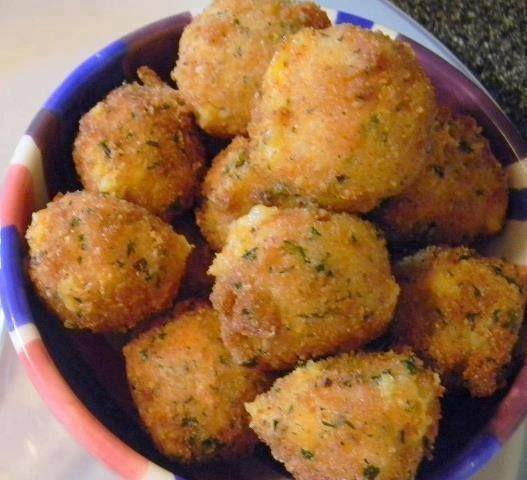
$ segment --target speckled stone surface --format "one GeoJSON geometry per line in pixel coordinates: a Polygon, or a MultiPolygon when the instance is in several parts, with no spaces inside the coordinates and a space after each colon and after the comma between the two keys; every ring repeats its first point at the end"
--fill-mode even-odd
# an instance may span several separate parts
{"type": "Polygon", "coordinates": [[[514,122],[525,139],[527,139],[527,0],[392,0],[392,2],[414,18],[432,33],[457,55],[460,59],[480,80],[514,122]]]}

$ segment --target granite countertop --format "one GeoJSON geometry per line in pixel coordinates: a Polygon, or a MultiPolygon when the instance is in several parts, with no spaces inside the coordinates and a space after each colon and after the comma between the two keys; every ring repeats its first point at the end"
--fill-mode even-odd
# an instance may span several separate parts
{"type": "Polygon", "coordinates": [[[527,0],[392,0],[392,2],[419,22],[447,46],[479,79],[516,125],[523,137],[527,140],[527,0]]]}

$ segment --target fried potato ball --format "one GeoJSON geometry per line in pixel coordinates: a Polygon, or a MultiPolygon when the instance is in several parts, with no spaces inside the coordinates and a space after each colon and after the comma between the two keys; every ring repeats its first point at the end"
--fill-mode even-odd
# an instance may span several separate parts
{"type": "Polygon", "coordinates": [[[226,240],[229,226],[234,220],[247,213],[257,202],[254,197],[257,193],[258,187],[258,178],[254,176],[248,162],[249,152],[249,141],[243,137],[236,137],[225,150],[215,157],[202,185],[202,192],[203,202],[196,214],[196,219],[202,233],[214,250],[220,251],[226,240]]]}
{"type": "Polygon", "coordinates": [[[411,347],[420,357],[442,375],[443,382],[450,386],[465,386],[473,397],[491,396],[503,383],[502,373],[511,359],[512,350],[518,338],[518,333],[523,320],[527,279],[526,275],[519,267],[498,259],[478,257],[474,251],[463,247],[447,248],[430,247],[404,259],[396,266],[396,277],[401,286],[401,293],[392,329],[397,344],[411,347]]]}
{"type": "Polygon", "coordinates": [[[298,480],[340,480],[344,479],[385,480],[412,480],[423,455],[431,451],[437,434],[442,392],[438,375],[424,368],[421,361],[412,355],[389,353],[347,354],[316,362],[310,361],[274,383],[272,389],[245,406],[251,417],[250,426],[270,448],[274,457],[285,464],[288,471],[298,480]]]}
{"type": "Polygon", "coordinates": [[[213,309],[205,302],[190,301],[179,305],[167,324],[143,333],[123,348],[126,364],[126,370],[132,394],[141,419],[158,449],[169,458],[185,463],[209,461],[215,459],[229,459],[250,454],[257,439],[248,426],[248,416],[243,403],[249,401],[269,386],[269,379],[259,370],[236,365],[221,340],[219,320],[213,309]]]}
{"type": "Polygon", "coordinates": [[[436,110],[434,90],[408,44],[392,40],[381,33],[376,33],[348,25],[339,25],[323,30],[305,29],[291,36],[276,53],[263,79],[261,97],[255,104],[248,132],[254,144],[250,160],[263,172],[301,196],[314,199],[321,207],[352,212],[368,212],[382,200],[400,193],[416,179],[424,164],[425,152],[429,145],[429,133],[436,110]]]}
{"type": "Polygon", "coordinates": [[[179,43],[179,58],[172,75],[185,99],[193,107],[199,126],[212,135],[223,137],[230,137],[245,133],[255,92],[260,88],[261,80],[274,52],[286,37],[304,27],[325,28],[331,24],[325,12],[313,3],[282,0],[216,0],[185,29],[179,43]]]}
{"type": "Polygon", "coordinates": [[[192,248],[183,237],[175,233],[171,227],[141,207],[119,199],[81,191],[56,197],[46,208],[35,213],[26,234],[29,247],[29,275],[40,297],[68,328],[84,328],[95,332],[112,331],[125,331],[146,318],[167,309],[177,295],[186,260],[192,248]]]}
{"type": "Polygon", "coordinates": [[[82,183],[88,191],[105,193],[139,204],[158,216],[169,215],[191,208],[199,183],[199,175],[204,163],[204,155],[191,112],[184,104],[179,94],[159,79],[154,72],[146,67],[141,67],[137,73],[143,85],[136,83],[124,85],[114,90],[81,118],[73,153],[74,162],[82,183]]]}
{"type": "Polygon", "coordinates": [[[296,207],[310,205],[310,201],[291,194],[279,183],[271,183],[251,166],[249,159],[250,144],[248,139],[241,137],[236,137],[227,148],[214,158],[202,185],[202,204],[197,211],[196,217],[202,233],[214,250],[218,251],[222,249],[226,240],[230,223],[249,212],[252,207],[258,204],[264,204],[269,206],[296,207]]]}
{"type": "Polygon", "coordinates": [[[454,116],[448,108],[442,108],[436,120],[432,133],[432,149],[425,168],[416,181],[400,195],[386,201],[376,214],[376,220],[386,233],[389,240],[397,243],[416,242],[458,244],[471,241],[478,238],[498,233],[504,224],[508,201],[508,189],[506,176],[503,169],[493,155],[488,142],[481,133],[481,129],[471,116],[454,116]]]}
{"type": "Polygon", "coordinates": [[[281,209],[259,205],[232,224],[224,249],[217,255],[209,271],[216,279],[211,298],[214,307],[220,314],[223,340],[237,362],[255,363],[265,369],[280,370],[293,367],[298,361],[335,352],[357,348],[381,335],[385,331],[394,309],[399,289],[391,274],[388,256],[383,238],[370,223],[346,214],[335,214],[313,209],[281,209]]]}

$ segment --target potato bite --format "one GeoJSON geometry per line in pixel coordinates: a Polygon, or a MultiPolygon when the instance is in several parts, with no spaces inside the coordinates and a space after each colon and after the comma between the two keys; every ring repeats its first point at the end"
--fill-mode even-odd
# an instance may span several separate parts
{"type": "Polygon", "coordinates": [[[253,206],[258,204],[275,205],[286,207],[305,206],[311,202],[291,194],[279,183],[270,183],[266,177],[252,167],[249,161],[249,155],[250,147],[249,140],[243,137],[236,137],[227,148],[214,158],[202,185],[202,203],[196,214],[196,218],[202,233],[214,250],[218,251],[222,249],[226,240],[230,224],[238,218],[248,213],[253,206]]]}
{"type": "Polygon", "coordinates": [[[112,331],[125,331],[146,318],[167,309],[177,295],[187,256],[192,248],[183,237],[175,233],[171,227],[141,207],[122,200],[82,191],[58,196],[44,209],[34,213],[26,235],[29,246],[29,275],[40,297],[68,328],[84,328],[95,332],[112,331]]]}
{"type": "Polygon", "coordinates": [[[503,169],[493,155],[488,142],[481,133],[481,129],[472,117],[461,115],[455,117],[449,109],[442,108],[435,122],[432,132],[432,149],[424,169],[416,181],[401,194],[385,202],[376,214],[376,220],[386,233],[389,240],[397,243],[416,242],[459,244],[494,234],[500,231],[504,223],[508,200],[508,189],[506,176],[503,169]]]}
{"type": "Polygon", "coordinates": [[[340,480],[345,479],[386,480],[412,480],[423,456],[431,452],[437,434],[442,392],[438,375],[424,368],[421,361],[412,355],[389,353],[347,354],[316,362],[310,361],[274,383],[270,391],[260,395],[246,407],[251,417],[250,426],[270,448],[274,457],[285,464],[288,471],[298,480],[340,480]]]}
{"type": "Polygon", "coordinates": [[[325,12],[313,3],[282,0],[216,0],[185,28],[179,43],[179,57],[172,75],[185,99],[193,107],[199,126],[212,135],[223,137],[231,137],[245,132],[250,115],[254,95],[260,87],[263,74],[275,51],[285,37],[305,27],[324,28],[331,24],[325,12]]]}
{"type": "Polygon", "coordinates": [[[335,352],[357,348],[384,333],[393,312],[398,294],[398,287],[391,274],[388,256],[382,236],[370,223],[346,214],[334,214],[314,209],[281,209],[259,205],[231,225],[225,247],[216,257],[209,271],[216,279],[211,298],[214,307],[220,314],[223,340],[237,362],[255,363],[266,369],[279,370],[292,367],[299,361],[335,352]]]}
{"type": "Polygon", "coordinates": [[[430,247],[404,259],[396,267],[396,277],[401,286],[401,293],[392,328],[395,342],[410,347],[426,362],[441,374],[444,384],[457,387],[465,386],[472,396],[481,397],[492,395],[503,383],[502,376],[511,356],[524,317],[526,276],[519,267],[498,259],[481,258],[472,250],[463,247],[447,248],[430,247]]]}
{"type": "Polygon", "coordinates": [[[291,36],[274,56],[263,80],[260,99],[256,101],[249,130],[253,145],[251,160],[266,175],[281,182],[300,196],[314,199],[321,207],[352,212],[368,212],[384,199],[398,194],[414,181],[424,165],[425,152],[429,145],[429,133],[436,110],[433,88],[409,46],[383,35],[348,25],[339,25],[323,30],[305,29],[291,36]]]}
{"type": "Polygon", "coordinates": [[[217,459],[229,459],[251,454],[256,439],[248,426],[248,416],[244,408],[244,402],[250,401],[269,386],[269,379],[259,370],[236,365],[221,340],[219,320],[213,309],[205,302],[190,301],[178,305],[166,324],[141,334],[123,349],[131,392],[142,421],[158,449],[169,458],[185,463],[202,462],[217,459]]]}
{"type": "Polygon", "coordinates": [[[214,158],[212,164],[205,177],[202,187],[201,194],[203,199],[201,207],[197,210],[196,217],[197,222],[203,235],[214,250],[220,251],[226,240],[229,225],[236,219],[245,214],[257,203],[256,198],[258,191],[258,178],[253,174],[248,162],[249,152],[249,141],[243,137],[236,137],[219,155],[214,158]]]}
{"type": "Polygon", "coordinates": [[[105,193],[139,204],[158,216],[169,215],[190,208],[197,192],[199,175],[204,163],[204,155],[191,112],[184,104],[179,94],[159,79],[154,72],[146,67],[142,67],[137,71],[142,84],[134,83],[124,85],[116,89],[83,116],[80,122],[78,135],[75,141],[73,155],[76,169],[85,188],[90,191],[105,193]]]}

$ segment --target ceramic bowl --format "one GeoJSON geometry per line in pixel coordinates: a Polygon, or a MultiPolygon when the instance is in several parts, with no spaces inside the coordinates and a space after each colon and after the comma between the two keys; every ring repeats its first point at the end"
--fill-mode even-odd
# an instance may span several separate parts
{"type": "MultiPolygon", "coordinates": [[[[79,188],[71,158],[72,144],[80,117],[111,90],[126,80],[132,80],[137,67],[148,64],[166,80],[175,61],[179,36],[192,17],[191,13],[182,13],[147,26],[111,44],[85,61],[60,85],[37,114],[18,144],[6,177],[0,197],[0,281],[1,303],[11,339],[32,381],[53,412],[86,449],[122,477],[133,479],[205,478],[210,479],[271,479],[288,478],[282,467],[271,459],[263,447],[253,458],[231,465],[215,465],[200,469],[186,470],[159,455],[137,422],[124,377],[123,362],[116,338],[66,330],[43,307],[28,284],[23,272],[26,248],[24,234],[32,211],[40,208],[58,192],[79,188]]],[[[402,38],[410,43],[435,86],[439,101],[457,111],[472,114],[483,127],[496,156],[506,168],[510,179],[510,205],[506,226],[502,234],[484,247],[487,251],[523,265],[527,264],[527,172],[521,159],[527,155],[527,147],[502,111],[487,94],[447,62],[411,40],[366,19],[342,12],[328,11],[334,23],[352,23],[368,29],[381,30],[393,38],[402,38]]],[[[468,478],[496,454],[511,435],[527,412],[527,367],[515,371],[509,387],[491,398],[475,400],[467,397],[447,398],[434,460],[422,466],[418,478],[455,480],[468,478]]]]}

